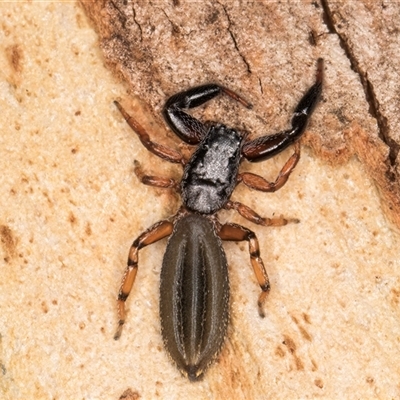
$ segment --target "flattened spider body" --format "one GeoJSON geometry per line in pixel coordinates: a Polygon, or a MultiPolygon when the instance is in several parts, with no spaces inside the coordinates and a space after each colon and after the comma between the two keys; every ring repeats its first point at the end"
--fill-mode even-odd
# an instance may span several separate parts
{"type": "Polygon", "coordinates": [[[179,184],[172,179],[145,175],[137,161],[135,171],[142,183],[157,187],[174,189],[181,193],[183,205],[173,219],[160,221],[141,234],[132,244],[118,297],[119,325],[114,339],[120,338],[125,318],[125,302],[133,286],[137,271],[139,250],[146,246],[164,238],[169,238],[162,265],[160,287],[160,314],[163,340],[166,349],[181,372],[192,381],[200,379],[223,345],[229,318],[229,284],[227,263],[221,240],[248,242],[251,263],[261,290],[258,302],[259,315],[264,317],[263,304],[270,289],[269,279],[260,255],[259,244],[254,232],[242,226],[231,223],[221,224],[215,214],[221,209],[233,209],[253,223],[265,226],[281,226],[291,221],[282,217],[274,218],[264,218],[248,207],[238,202],[231,201],[230,197],[237,184],[241,182],[253,189],[266,192],[274,192],[285,184],[300,158],[300,147],[296,144],[294,153],[285,164],[274,182],[270,182],[260,176],[250,173],[239,173],[240,162],[244,159],[253,162],[262,161],[277,154],[298,140],[304,131],[322,90],[323,72],[323,60],[319,59],[315,82],[299,102],[292,117],[292,127],[286,131],[249,140],[241,133],[222,124],[204,125],[184,110],[199,106],[220,94],[225,94],[250,109],[250,104],[230,89],[214,84],[203,85],[177,94],[169,98],[162,112],[171,129],[186,143],[198,146],[188,161],[177,151],[153,142],[142,126],[125,111],[119,103],[114,102],[130,126],[137,134],[142,143],[149,151],[167,161],[181,164],[184,168],[182,180],[179,184]]]}

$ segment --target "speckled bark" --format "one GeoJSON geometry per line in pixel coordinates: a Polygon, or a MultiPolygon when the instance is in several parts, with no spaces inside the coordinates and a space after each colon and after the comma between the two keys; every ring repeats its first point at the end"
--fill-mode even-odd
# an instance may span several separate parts
{"type": "MultiPolygon", "coordinates": [[[[398,27],[397,3],[384,2],[321,3],[269,1],[210,3],[189,1],[179,3],[155,2],[134,3],[136,23],[128,17],[138,41],[130,43],[126,55],[136,54],[140,61],[114,64],[134,81],[131,91],[106,68],[98,37],[79,3],[68,1],[0,2],[0,160],[2,195],[0,199],[0,399],[28,399],[173,399],[257,399],[336,398],[400,399],[400,323],[400,236],[383,216],[376,187],[366,170],[396,199],[396,171],[376,116],[378,111],[387,119],[389,137],[396,141],[397,91],[397,67],[398,27]],[[273,228],[256,226],[231,210],[219,213],[220,221],[242,224],[256,233],[271,285],[263,320],[256,312],[260,290],[252,270],[247,242],[223,242],[229,266],[231,302],[227,341],[202,382],[192,383],[182,377],[163,348],[158,307],[161,264],[166,245],[164,240],[140,250],[139,272],[127,304],[127,320],[120,341],[113,341],[118,319],[115,300],[131,243],[147,227],[176,213],[182,200],[171,191],[142,185],[134,172],[134,160],[140,161],[145,172],[179,180],[183,170],[152,155],[143,147],[112,102],[117,99],[150,130],[151,137],[177,148],[181,141],[161,124],[146,121],[147,117],[157,116],[166,97],[190,85],[212,80],[228,85],[253,102],[254,110],[248,110],[224,97],[194,111],[194,115],[250,130],[253,137],[287,128],[293,108],[313,79],[316,57],[326,59],[326,83],[322,101],[314,113],[303,143],[301,160],[285,186],[275,193],[260,193],[238,184],[231,199],[243,202],[265,217],[280,216],[299,219],[300,223],[273,228]],[[365,72],[373,92],[366,92],[359,76],[365,72]],[[141,112],[133,92],[148,104],[147,112],[141,112]],[[373,113],[370,106],[371,93],[377,102],[373,113]],[[190,19],[189,6],[197,8],[190,19]],[[351,70],[356,58],[359,70],[351,70]]],[[[273,181],[294,150],[290,148],[270,160],[254,164],[242,162],[241,171],[249,170],[273,181]]],[[[104,2],[88,2],[84,6],[96,14],[104,2]]],[[[102,19],[111,22],[110,11],[102,10],[102,19]]]]}

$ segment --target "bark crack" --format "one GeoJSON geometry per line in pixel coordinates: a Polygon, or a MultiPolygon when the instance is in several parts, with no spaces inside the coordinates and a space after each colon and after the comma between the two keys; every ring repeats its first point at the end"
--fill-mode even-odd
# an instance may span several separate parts
{"type": "Polygon", "coordinates": [[[161,10],[170,24],[172,28],[172,32],[176,32],[174,33],[178,34],[180,33],[180,29],[179,29],[178,25],[175,24],[171,19],[163,8],[161,8],[161,10]]]}
{"type": "Polygon", "coordinates": [[[250,65],[241,51],[239,47],[235,36],[231,29],[232,23],[231,19],[228,12],[227,11],[225,6],[219,2],[218,2],[221,6],[227,19],[228,23],[228,25],[227,30],[231,38],[235,48],[242,60],[246,67],[247,72],[250,74],[252,73],[250,65]]]}
{"type": "Polygon", "coordinates": [[[144,41],[143,40],[143,33],[142,28],[139,22],[137,21],[136,16],[137,16],[135,6],[134,8],[134,3],[132,3],[132,8],[133,20],[136,26],[138,27],[140,36],[140,42],[144,41]]]}
{"type": "MultiPolygon", "coordinates": [[[[340,44],[350,62],[352,70],[358,75],[363,87],[366,101],[369,105],[369,113],[377,122],[379,136],[384,143],[388,145],[389,149],[389,162],[391,167],[396,166],[396,159],[400,150],[400,145],[390,137],[390,128],[386,116],[381,111],[380,104],[372,84],[368,77],[368,73],[362,69],[350,46],[347,36],[336,29],[334,13],[331,11],[328,0],[321,0],[321,3],[323,11],[323,18],[329,32],[338,36],[340,44]]],[[[395,181],[395,175],[393,171],[388,171],[388,177],[391,181],[395,181]]]]}
{"type": "Polygon", "coordinates": [[[258,80],[261,94],[263,94],[264,93],[261,79],[258,77],[258,80]]]}
{"type": "Polygon", "coordinates": [[[114,0],[111,0],[110,3],[113,7],[116,11],[117,10],[119,18],[119,22],[120,22],[124,30],[126,28],[127,20],[127,18],[124,13],[118,6],[115,2],[114,0]]]}

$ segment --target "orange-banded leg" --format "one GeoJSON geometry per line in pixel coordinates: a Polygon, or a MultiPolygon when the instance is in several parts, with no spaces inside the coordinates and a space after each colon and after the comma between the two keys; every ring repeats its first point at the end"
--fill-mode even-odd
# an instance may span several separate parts
{"type": "Polygon", "coordinates": [[[238,212],[241,216],[254,223],[259,225],[268,226],[281,226],[285,225],[290,222],[297,223],[300,221],[295,218],[285,218],[282,216],[270,218],[264,217],[261,216],[249,207],[239,202],[233,201],[228,201],[224,206],[224,208],[229,210],[232,209],[238,212]]]}
{"type": "Polygon", "coordinates": [[[146,175],[143,170],[140,164],[137,160],[134,160],[134,171],[139,180],[144,184],[155,187],[164,188],[172,188],[176,191],[179,191],[179,184],[174,179],[161,177],[150,175],[146,175]]]}
{"type": "Polygon", "coordinates": [[[131,116],[127,113],[125,109],[121,106],[119,102],[115,101],[113,102],[117,107],[128,124],[135,132],[138,136],[143,145],[151,152],[161,158],[172,163],[179,163],[185,166],[186,161],[182,154],[175,150],[152,141],[144,128],[131,116]]]}
{"type": "Polygon", "coordinates": [[[118,340],[121,335],[123,326],[125,321],[125,303],[130,293],[134,283],[138,267],[138,254],[139,250],[146,246],[154,243],[170,235],[173,230],[173,223],[167,220],[163,220],[155,224],[139,236],[133,243],[130,249],[128,259],[127,266],[123,277],[118,295],[117,304],[119,321],[117,330],[114,336],[114,340],[118,340]]]}
{"type": "Polygon", "coordinates": [[[265,192],[274,192],[280,189],[287,181],[290,175],[296,166],[300,158],[300,147],[299,143],[295,143],[295,150],[294,154],[290,157],[281,170],[278,175],[278,176],[274,182],[270,182],[258,175],[251,173],[244,173],[238,174],[238,183],[243,182],[247,186],[253,189],[265,192]]]}
{"type": "Polygon", "coordinates": [[[242,226],[232,223],[228,223],[221,226],[218,235],[222,240],[231,241],[248,241],[249,246],[250,260],[257,280],[262,291],[258,300],[258,312],[261,317],[265,317],[263,306],[270,289],[270,282],[262,259],[260,256],[259,242],[254,232],[242,226]]]}

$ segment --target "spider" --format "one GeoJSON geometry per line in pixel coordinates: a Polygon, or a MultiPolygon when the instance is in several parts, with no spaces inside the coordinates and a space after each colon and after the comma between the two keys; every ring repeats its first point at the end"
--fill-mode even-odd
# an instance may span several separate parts
{"type": "Polygon", "coordinates": [[[131,128],[135,131],[143,145],[151,152],[164,160],[183,165],[183,175],[180,183],[170,178],[146,175],[138,162],[135,162],[135,173],[143,184],[161,188],[172,188],[181,194],[183,205],[171,219],[159,221],[137,237],[130,248],[127,265],[118,295],[119,324],[114,339],[120,338],[125,319],[125,303],[133,286],[137,272],[139,250],[164,238],[169,237],[162,265],[160,281],[160,317],[163,340],[166,350],[181,372],[192,381],[200,379],[222,347],[226,334],[229,317],[229,285],[227,261],[221,241],[248,241],[250,260],[261,290],[258,300],[258,309],[260,316],[264,316],[263,304],[270,289],[269,279],[261,257],[257,238],[254,232],[243,226],[232,223],[221,224],[216,214],[220,209],[235,210],[243,217],[256,224],[266,226],[281,226],[290,221],[282,217],[264,218],[242,203],[229,199],[237,183],[242,183],[252,189],[273,193],[285,184],[300,158],[300,147],[297,142],[304,131],[321,94],[323,78],[323,59],[318,59],[315,82],[301,99],[294,111],[290,130],[249,140],[245,134],[221,124],[204,124],[189,114],[186,110],[199,106],[221,94],[226,95],[249,109],[251,104],[231,90],[218,84],[206,84],[176,94],[168,99],[163,110],[163,115],[170,128],[185,142],[196,147],[191,157],[187,159],[177,151],[152,141],[146,130],[115,101],[117,107],[131,128]],[[245,159],[251,162],[263,161],[279,153],[296,142],[294,152],[284,165],[275,181],[271,182],[258,175],[247,172],[239,173],[239,165],[245,159]]]}

